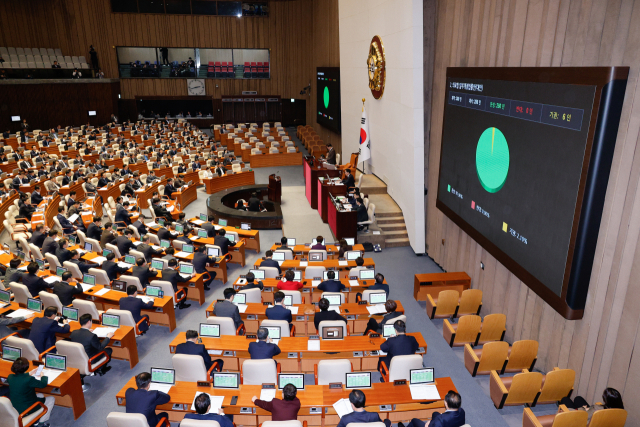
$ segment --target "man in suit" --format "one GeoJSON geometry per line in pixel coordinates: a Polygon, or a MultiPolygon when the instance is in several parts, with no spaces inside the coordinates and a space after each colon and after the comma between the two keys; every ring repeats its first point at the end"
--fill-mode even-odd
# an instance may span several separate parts
{"type": "Polygon", "coordinates": [[[130,249],[136,249],[131,239],[132,234],[133,236],[133,231],[129,229],[124,229],[124,235],[116,237],[115,241],[115,245],[117,246],[121,256],[125,256],[125,255],[129,254],[130,249]]]}
{"type": "Polygon", "coordinates": [[[137,246],[136,250],[142,253],[145,257],[146,262],[149,263],[151,262],[153,255],[160,255],[164,253],[162,249],[155,250],[150,244],[150,238],[148,234],[141,237],[142,243],[137,246]]]}
{"type": "Polygon", "coordinates": [[[143,185],[142,181],[139,178],[139,172],[134,172],[133,177],[129,182],[133,188],[135,190],[136,190],[140,189],[143,185]]]}
{"type": "MultiPolygon", "coordinates": [[[[96,194],[97,192],[97,187],[93,185],[88,177],[86,177],[83,179],[85,190],[85,196],[92,196],[96,194]]],[[[96,173],[94,172],[96,171],[92,172],[89,169],[89,173],[96,173]]]]}
{"type": "Polygon", "coordinates": [[[144,236],[148,231],[147,227],[144,224],[140,218],[141,218],[140,215],[139,217],[132,225],[137,229],[140,236],[144,236]]]}
{"type": "MultiPolygon", "coordinates": [[[[111,338],[113,337],[114,332],[107,333],[105,338],[101,341],[96,334],[91,331],[92,323],[92,315],[85,312],[79,319],[80,328],[72,332],[69,338],[71,342],[80,343],[84,348],[85,352],[90,359],[99,353],[104,351],[107,355],[109,361],[111,360],[112,348],[107,347],[111,338]]],[[[111,369],[107,363],[97,370],[98,375],[103,375],[111,369]]]]}
{"type": "Polygon", "coordinates": [[[25,174],[23,170],[18,173],[18,176],[14,178],[12,183],[13,189],[18,190],[19,190],[20,185],[25,185],[29,184],[29,180],[27,179],[25,174]]]}
{"type": "Polygon", "coordinates": [[[367,290],[380,290],[385,292],[388,299],[389,295],[389,285],[384,283],[385,278],[384,277],[381,273],[377,273],[375,276],[375,284],[371,286],[368,287],[367,290]]]}
{"type": "Polygon", "coordinates": [[[287,237],[282,237],[281,240],[281,244],[278,250],[288,250],[292,252],[293,254],[293,248],[287,246],[288,241],[287,237]]]}
{"type": "Polygon", "coordinates": [[[171,214],[167,209],[160,205],[160,199],[155,197],[152,201],[152,209],[153,209],[156,216],[157,217],[164,217],[167,222],[168,223],[169,223],[173,222],[173,218],[171,214]]]}
{"type": "MultiPolygon", "coordinates": [[[[166,281],[171,283],[175,294],[178,292],[178,283],[184,283],[188,282],[191,278],[195,277],[195,273],[190,276],[184,276],[178,273],[178,263],[176,259],[168,260],[168,267],[163,269],[161,272],[161,280],[166,281]]],[[[178,309],[183,309],[187,308],[191,306],[191,304],[185,303],[185,300],[182,300],[178,305],[178,309]]]]}
{"type": "Polygon", "coordinates": [[[397,302],[389,298],[384,304],[387,314],[384,315],[382,320],[380,323],[373,317],[369,318],[366,328],[363,335],[367,335],[369,331],[381,333],[382,331],[383,325],[393,323],[396,318],[403,315],[403,313],[397,311],[397,302]]]}
{"type": "Polygon", "coordinates": [[[58,240],[58,247],[56,250],[55,255],[58,259],[60,264],[62,265],[65,261],[69,261],[72,257],[73,256],[71,252],[67,249],[68,247],[68,240],[65,238],[58,240]]]}
{"type": "Polygon", "coordinates": [[[339,281],[340,280],[335,280],[335,271],[331,270],[327,272],[328,280],[324,281],[318,286],[318,290],[325,292],[341,292],[346,290],[346,286],[339,281]]]}
{"type": "Polygon", "coordinates": [[[419,347],[417,340],[412,336],[407,336],[405,332],[406,328],[405,322],[401,320],[397,320],[394,324],[394,328],[396,332],[396,336],[389,337],[379,348],[388,355],[379,358],[378,367],[379,371],[381,363],[384,362],[389,369],[391,360],[394,356],[403,355],[410,355],[415,354],[419,347]]]}
{"type": "Polygon", "coordinates": [[[71,251],[72,257],[69,261],[70,262],[77,265],[80,270],[82,274],[88,273],[89,268],[93,268],[92,267],[94,264],[83,263],[85,262],[80,261],[80,254],[77,250],[73,250],[71,251]]]}
{"type": "Polygon", "coordinates": [[[102,218],[99,216],[94,216],[93,221],[88,227],[86,237],[100,241],[102,234],[104,230],[102,227],[102,218]]]}
{"type": "MultiPolygon", "coordinates": [[[[433,412],[431,421],[425,422],[415,418],[406,426],[408,427],[462,427],[465,423],[465,413],[461,406],[461,396],[457,392],[450,390],[444,398],[445,413],[433,412]]],[[[398,427],[406,427],[403,423],[399,422],[398,427]]]]}
{"type": "Polygon", "coordinates": [[[311,249],[318,250],[326,250],[326,246],[323,244],[324,240],[323,236],[318,236],[316,237],[316,241],[317,243],[315,245],[311,246],[311,249]]]}
{"type": "Polygon", "coordinates": [[[261,262],[260,267],[272,267],[277,268],[279,276],[282,272],[279,262],[272,259],[273,253],[271,250],[267,250],[265,254],[265,258],[261,262]]]}
{"type": "Polygon", "coordinates": [[[31,238],[29,239],[29,243],[34,245],[41,249],[47,236],[48,228],[46,228],[44,224],[40,223],[41,224],[37,224],[31,238]]]}
{"type": "Polygon", "coordinates": [[[64,326],[61,326],[57,320],[57,307],[52,306],[45,309],[43,317],[34,317],[33,320],[29,337],[40,354],[46,350],[55,345],[56,339],[56,334],[66,334],[70,332],[70,327],[69,323],[66,319],[62,322],[64,326]]]}
{"type": "Polygon", "coordinates": [[[107,186],[108,185],[110,181],[105,177],[104,172],[103,172],[99,174],[98,188],[102,188],[107,186]]]}
{"type": "MultiPolygon", "coordinates": [[[[366,401],[366,397],[363,391],[356,389],[349,393],[349,400],[354,411],[341,417],[340,421],[337,427],[345,427],[351,423],[367,423],[382,422],[378,414],[374,412],[367,412],[365,409],[366,401]]],[[[391,427],[391,421],[385,418],[384,423],[386,427],[391,427]]]]}
{"type": "Polygon", "coordinates": [[[72,172],[70,169],[65,172],[65,173],[61,183],[62,186],[66,186],[70,184],[72,181],[72,172]]]}
{"type": "Polygon", "coordinates": [[[261,208],[261,202],[257,197],[257,193],[252,193],[251,196],[248,201],[248,211],[255,212],[260,212],[261,208]]]}
{"type": "Polygon", "coordinates": [[[236,330],[240,325],[244,324],[240,316],[238,307],[233,304],[233,299],[236,292],[233,288],[226,288],[223,292],[225,300],[215,304],[213,312],[214,316],[225,317],[229,317],[233,319],[236,330]]]}
{"type": "Polygon", "coordinates": [[[205,267],[213,267],[216,263],[216,259],[208,256],[206,253],[207,248],[202,244],[196,251],[192,262],[194,269],[197,274],[202,274],[207,273],[211,277],[208,279],[203,276],[204,284],[204,289],[209,291],[211,282],[215,279],[217,273],[208,271],[205,267]]]}
{"type": "Polygon", "coordinates": [[[328,143],[327,146],[326,162],[333,165],[336,165],[336,152],[331,143],[328,143]]]}
{"type": "Polygon", "coordinates": [[[233,423],[223,412],[221,408],[218,413],[210,413],[211,409],[211,399],[207,393],[201,393],[195,397],[194,404],[197,413],[186,413],[184,419],[191,419],[205,421],[215,421],[222,427],[234,427],[233,423]]]}
{"type": "MultiPolygon", "coordinates": [[[[147,176],[147,181],[146,179],[147,184],[153,183],[155,180],[159,180],[159,177],[156,176],[154,171],[152,169],[147,176]]],[[[160,165],[156,163],[155,162],[153,167],[156,169],[160,169],[160,165]]]]}
{"type": "Polygon", "coordinates": [[[108,277],[110,281],[116,280],[118,276],[127,272],[129,268],[118,266],[117,262],[114,261],[115,255],[113,252],[106,255],[107,260],[103,262],[101,268],[106,272],[108,277]]]}
{"type": "Polygon", "coordinates": [[[4,286],[1,288],[4,289],[10,287],[10,282],[19,282],[22,278],[23,273],[18,269],[22,261],[20,258],[16,257],[10,260],[9,265],[5,272],[4,279],[4,286]]]}
{"type": "MultiPolygon", "coordinates": [[[[356,208],[357,222],[361,222],[368,221],[368,215],[366,207],[365,207],[361,198],[357,198],[356,201],[356,208]]],[[[364,228],[364,226],[360,226],[358,227],[364,228]]]]}
{"type": "Polygon", "coordinates": [[[65,206],[60,206],[59,205],[58,210],[57,218],[60,223],[61,226],[64,234],[73,234],[77,228],[65,217],[63,213],[65,208],[63,207],[65,206]]]}
{"type": "Polygon", "coordinates": [[[129,202],[124,201],[123,206],[116,211],[115,218],[115,223],[119,223],[123,222],[126,226],[131,225],[131,216],[128,211],[129,202]]]}
{"type": "Polygon", "coordinates": [[[272,343],[271,339],[269,336],[267,328],[259,327],[257,334],[258,342],[250,342],[248,350],[251,356],[251,359],[271,359],[275,356],[282,353],[277,344],[272,343]]]}
{"type": "Polygon", "coordinates": [[[345,177],[342,181],[348,191],[351,187],[355,187],[355,180],[352,174],[351,173],[351,169],[346,169],[345,172],[345,177]]]}
{"type": "Polygon", "coordinates": [[[58,246],[56,239],[59,230],[48,230],[47,236],[43,242],[41,252],[43,256],[47,253],[52,253],[50,254],[55,255],[56,250],[58,246]]]}
{"type": "Polygon", "coordinates": [[[222,359],[217,359],[213,361],[199,338],[197,330],[188,330],[186,333],[186,342],[177,345],[175,349],[175,354],[197,355],[202,357],[207,371],[217,362],[217,366],[214,371],[221,372],[224,363],[222,359]]]}
{"type": "Polygon", "coordinates": [[[167,183],[164,189],[164,194],[162,195],[169,197],[171,200],[172,196],[172,193],[176,192],[177,190],[174,186],[174,181],[171,177],[167,182],[167,183]]]}
{"type": "Polygon", "coordinates": [[[106,224],[105,222],[105,227],[100,237],[100,246],[105,249],[106,244],[113,244],[116,240],[117,236],[118,236],[116,232],[112,230],[112,224],[111,222],[107,222],[106,224]]]}
{"type": "Polygon", "coordinates": [[[241,287],[240,290],[246,290],[251,289],[258,288],[261,290],[265,289],[262,281],[258,281],[257,285],[255,282],[255,276],[253,273],[249,272],[246,276],[246,278],[247,284],[241,287]]]}
{"type": "Polygon", "coordinates": [[[137,288],[134,284],[127,286],[127,297],[121,298],[119,301],[119,306],[120,310],[126,310],[131,312],[136,324],[143,318],[147,318],[147,322],[139,324],[139,330],[143,335],[149,328],[148,321],[150,316],[141,314],[142,309],[152,309],[154,304],[153,300],[146,303],[137,297],[137,288]]]}
{"type": "Polygon", "coordinates": [[[159,240],[167,240],[171,241],[177,237],[172,234],[172,232],[175,228],[172,223],[168,223],[165,227],[161,227],[157,232],[157,236],[159,240]]]}
{"type": "Polygon", "coordinates": [[[156,414],[156,407],[168,403],[171,399],[169,395],[163,392],[155,390],[150,391],[151,375],[146,372],[136,375],[136,385],[137,389],[130,388],[126,390],[125,394],[126,404],[126,413],[139,413],[145,415],[149,426],[156,426],[162,418],[168,418],[168,413],[163,412],[156,414]]]}
{"type": "Polygon", "coordinates": [[[21,279],[22,283],[27,287],[32,296],[37,296],[40,291],[45,291],[53,287],[46,282],[40,277],[37,274],[39,267],[36,262],[31,262],[27,267],[27,272],[22,274],[21,279]]]}
{"type": "Polygon", "coordinates": [[[41,189],[39,185],[34,186],[34,190],[31,195],[31,204],[35,206],[37,206],[42,202],[43,198],[43,197],[40,193],[40,189],[41,189]]]}
{"type": "Polygon", "coordinates": [[[207,231],[207,232],[208,237],[215,237],[217,233],[215,228],[213,224],[212,224],[215,219],[213,216],[208,216],[208,220],[200,226],[203,229],[207,231]]]}
{"type": "Polygon", "coordinates": [[[225,236],[226,232],[224,228],[222,228],[216,232],[219,234],[214,238],[214,245],[221,247],[221,255],[226,255],[229,251],[229,247],[234,247],[236,244],[236,242],[231,243],[225,236]]]}
{"type": "Polygon", "coordinates": [[[155,268],[150,268],[147,264],[146,266],[144,258],[136,258],[136,265],[132,269],[132,276],[137,277],[140,281],[142,287],[145,288],[149,283],[149,279],[152,279],[156,277],[158,273],[155,268]]]}
{"type": "Polygon", "coordinates": [[[347,319],[339,314],[338,312],[332,310],[328,310],[330,306],[329,301],[325,298],[321,298],[318,304],[319,309],[320,307],[320,312],[315,313],[314,322],[315,327],[319,332],[319,323],[322,321],[328,321],[341,320],[347,323],[347,319]]]}
{"type": "Polygon", "coordinates": [[[286,308],[284,302],[285,294],[280,291],[274,293],[274,303],[273,307],[270,307],[265,310],[266,318],[272,320],[286,320],[289,324],[290,331],[292,327],[292,315],[291,310],[286,308]]]}

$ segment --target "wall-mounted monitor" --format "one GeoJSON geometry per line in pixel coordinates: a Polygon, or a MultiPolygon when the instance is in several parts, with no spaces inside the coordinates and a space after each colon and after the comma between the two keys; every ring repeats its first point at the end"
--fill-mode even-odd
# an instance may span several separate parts
{"type": "Polygon", "coordinates": [[[341,133],[341,111],[340,88],[340,67],[318,67],[316,79],[317,111],[316,119],[318,123],[332,130],[337,133],[341,133]]]}
{"type": "Polygon", "coordinates": [[[14,122],[20,122],[21,120],[20,116],[11,116],[11,121],[14,122]]]}
{"type": "Polygon", "coordinates": [[[96,111],[90,110],[88,112],[88,116],[95,116],[97,115],[96,111]]]}

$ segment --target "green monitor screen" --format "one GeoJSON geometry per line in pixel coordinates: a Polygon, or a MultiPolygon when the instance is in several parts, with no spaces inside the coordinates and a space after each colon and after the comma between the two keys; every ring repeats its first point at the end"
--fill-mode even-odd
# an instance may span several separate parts
{"type": "Polygon", "coordinates": [[[410,384],[430,384],[434,382],[434,368],[424,368],[420,369],[410,369],[410,384]]]}
{"type": "Polygon", "coordinates": [[[155,368],[151,368],[151,382],[165,384],[175,384],[175,370],[171,369],[155,368]]]}
{"type": "Polygon", "coordinates": [[[42,312],[42,301],[38,299],[28,298],[27,303],[27,309],[38,312],[42,312]]]}
{"type": "Polygon", "coordinates": [[[2,344],[2,359],[5,360],[10,361],[14,361],[18,358],[21,357],[21,348],[14,347],[2,344]]]}
{"type": "Polygon", "coordinates": [[[199,332],[200,336],[207,337],[212,337],[219,338],[220,336],[220,325],[216,324],[200,323],[200,330],[199,332]]]}
{"type": "Polygon", "coordinates": [[[67,307],[63,307],[62,311],[62,315],[68,318],[69,320],[78,321],[79,316],[78,314],[79,310],[77,308],[67,307]]]}
{"type": "Polygon", "coordinates": [[[278,374],[278,389],[282,389],[288,384],[292,384],[299,390],[304,390],[304,374],[278,374]]]}
{"type": "Polygon", "coordinates": [[[62,355],[52,354],[45,354],[45,367],[49,369],[66,370],[66,356],[62,355]]]}
{"type": "Polygon", "coordinates": [[[102,316],[102,325],[105,326],[118,328],[120,324],[120,320],[119,315],[115,315],[104,313],[102,316]]]}
{"type": "Polygon", "coordinates": [[[237,389],[239,386],[239,373],[217,373],[213,372],[213,388],[232,388],[237,389]]]}
{"type": "Polygon", "coordinates": [[[363,388],[371,388],[371,372],[357,372],[355,373],[346,373],[346,388],[349,389],[358,388],[356,389],[363,388]]]}

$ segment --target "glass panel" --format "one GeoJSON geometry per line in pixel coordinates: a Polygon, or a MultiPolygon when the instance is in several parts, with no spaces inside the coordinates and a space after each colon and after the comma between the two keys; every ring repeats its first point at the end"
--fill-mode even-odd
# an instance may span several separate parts
{"type": "Polygon", "coordinates": [[[266,2],[242,2],[242,12],[243,16],[268,16],[269,12],[268,5],[266,2]]]}
{"type": "Polygon", "coordinates": [[[213,0],[192,0],[192,13],[202,15],[217,15],[217,2],[213,0]]]}
{"type": "Polygon", "coordinates": [[[270,78],[269,49],[233,49],[233,55],[236,66],[237,65],[244,78],[270,78]]]}
{"type": "Polygon", "coordinates": [[[137,4],[136,0],[111,0],[112,12],[122,12],[129,13],[134,12],[132,13],[138,12],[137,4]]]}
{"type": "Polygon", "coordinates": [[[242,6],[241,2],[237,1],[218,1],[218,14],[222,16],[241,16],[242,6]]]}
{"type": "Polygon", "coordinates": [[[139,12],[142,13],[165,13],[164,4],[164,0],[138,0],[139,12]]]}
{"type": "Polygon", "coordinates": [[[166,6],[166,14],[191,14],[190,0],[165,0],[166,6]]]}

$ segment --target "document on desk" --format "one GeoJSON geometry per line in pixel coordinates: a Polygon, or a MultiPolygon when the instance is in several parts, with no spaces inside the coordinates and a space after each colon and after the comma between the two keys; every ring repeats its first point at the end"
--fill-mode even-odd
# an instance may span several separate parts
{"type": "Polygon", "coordinates": [[[207,350],[207,353],[210,355],[222,355],[223,353],[223,351],[221,350],[207,350]]]}
{"type": "Polygon", "coordinates": [[[247,309],[248,305],[244,304],[237,304],[238,309],[240,313],[245,313],[247,309]]]}
{"type": "Polygon", "coordinates": [[[96,257],[90,260],[91,262],[96,263],[99,265],[101,265],[107,260],[105,257],[99,256],[100,257],[96,257]]]}
{"type": "Polygon", "coordinates": [[[298,311],[299,307],[297,306],[291,306],[289,307],[288,307],[292,314],[293,315],[297,315],[298,313],[298,311]]]}
{"type": "Polygon", "coordinates": [[[348,399],[342,398],[333,404],[333,407],[336,412],[341,419],[343,416],[353,412],[353,408],[348,399]]]}
{"type": "Polygon", "coordinates": [[[158,225],[157,223],[152,221],[153,222],[147,223],[145,223],[146,226],[151,228],[159,226],[158,225]]]}
{"type": "Polygon", "coordinates": [[[204,224],[204,221],[197,219],[198,220],[194,220],[190,221],[193,222],[195,224],[200,226],[200,225],[204,224]]]}
{"type": "Polygon", "coordinates": [[[385,304],[376,304],[374,305],[369,305],[366,307],[369,313],[372,314],[386,314],[387,312],[385,306],[385,304]]]}
{"type": "Polygon", "coordinates": [[[155,250],[158,250],[163,248],[161,246],[153,245],[149,245],[155,250]]]}
{"type": "Polygon", "coordinates": [[[308,351],[320,351],[320,340],[318,339],[309,339],[308,342],[308,351]]]}
{"type": "Polygon", "coordinates": [[[49,276],[43,279],[46,283],[51,284],[62,280],[62,278],[58,276],[49,276]]]}
{"type": "Polygon", "coordinates": [[[168,393],[171,388],[174,385],[170,384],[151,383],[149,389],[150,390],[155,390],[160,391],[166,393],[168,393]]]}
{"type": "Polygon", "coordinates": [[[300,261],[299,264],[300,267],[306,267],[308,266],[308,262],[306,261],[300,261]]]}
{"type": "Polygon", "coordinates": [[[129,269],[129,268],[133,267],[133,264],[131,264],[123,262],[119,262],[116,264],[120,267],[129,269]]]}
{"type": "Polygon", "coordinates": [[[101,289],[101,290],[94,293],[95,296],[102,296],[109,292],[111,290],[107,288],[105,288],[101,289]]]}
{"type": "Polygon", "coordinates": [[[115,333],[117,330],[117,328],[111,327],[96,327],[92,332],[100,338],[105,338],[108,334],[112,332],[115,333]]]}
{"type": "MultiPolygon", "coordinates": [[[[209,396],[211,404],[210,409],[208,413],[217,414],[220,409],[221,409],[224,398],[224,396],[216,396],[206,393],[209,396]]],[[[195,405],[195,399],[203,392],[195,392],[195,394],[193,402],[191,408],[192,412],[196,410],[195,405]]]]}
{"type": "Polygon", "coordinates": [[[132,242],[135,247],[136,245],[136,247],[141,244],[143,243],[140,241],[135,241],[133,242],[132,242]]]}
{"type": "Polygon", "coordinates": [[[24,317],[29,318],[31,317],[36,313],[32,311],[25,309],[18,309],[13,312],[7,315],[7,317],[11,318],[24,317]]]}
{"type": "Polygon", "coordinates": [[[174,206],[169,206],[167,209],[168,212],[173,212],[174,208],[174,206]]]}
{"type": "Polygon", "coordinates": [[[360,286],[358,281],[356,280],[349,280],[349,284],[351,287],[355,287],[360,286]]]}
{"type": "Polygon", "coordinates": [[[261,389],[260,398],[260,400],[269,402],[272,401],[276,394],[276,389],[261,389]]]}
{"type": "Polygon", "coordinates": [[[72,216],[68,218],[68,221],[72,223],[74,223],[79,217],[79,215],[77,214],[73,214],[72,216]]]}
{"type": "Polygon", "coordinates": [[[348,261],[344,260],[346,261],[339,261],[339,266],[348,266],[348,261]]]}
{"type": "Polygon", "coordinates": [[[420,384],[418,385],[410,385],[411,396],[413,400],[440,400],[441,397],[435,384],[420,384]]]}
{"type": "Polygon", "coordinates": [[[83,292],[87,292],[90,289],[94,287],[94,285],[87,284],[85,283],[81,283],[81,286],[83,290],[83,292]]]}
{"type": "Polygon", "coordinates": [[[185,258],[189,256],[191,254],[183,251],[181,251],[179,252],[174,254],[174,257],[180,257],[185,258]]]}
{"type": "Polygon", "coordinates": [[[319,280],[313,280],[312,283],[312,287],[316,287],[320,285],[321,283],[321,281],[319,280]]]}
{"type": "Polygon", "coordinates": [[[146,303],[153,302],[154,300],[154,298],[149,297],[142,295],[137,295],[136,298],[140,299],[144,302],[146,303]]]}
{"type": "Polygon", "coordinates": [[[48,379],[48,384],[50,384],[59,376],[65,371],[54,369],[44,368],[41,373],[41,376],[37,377],[33,375],[37,369],[37,368],[30,372],[30,374],[39,380],[45,375],[48,379]]]}

